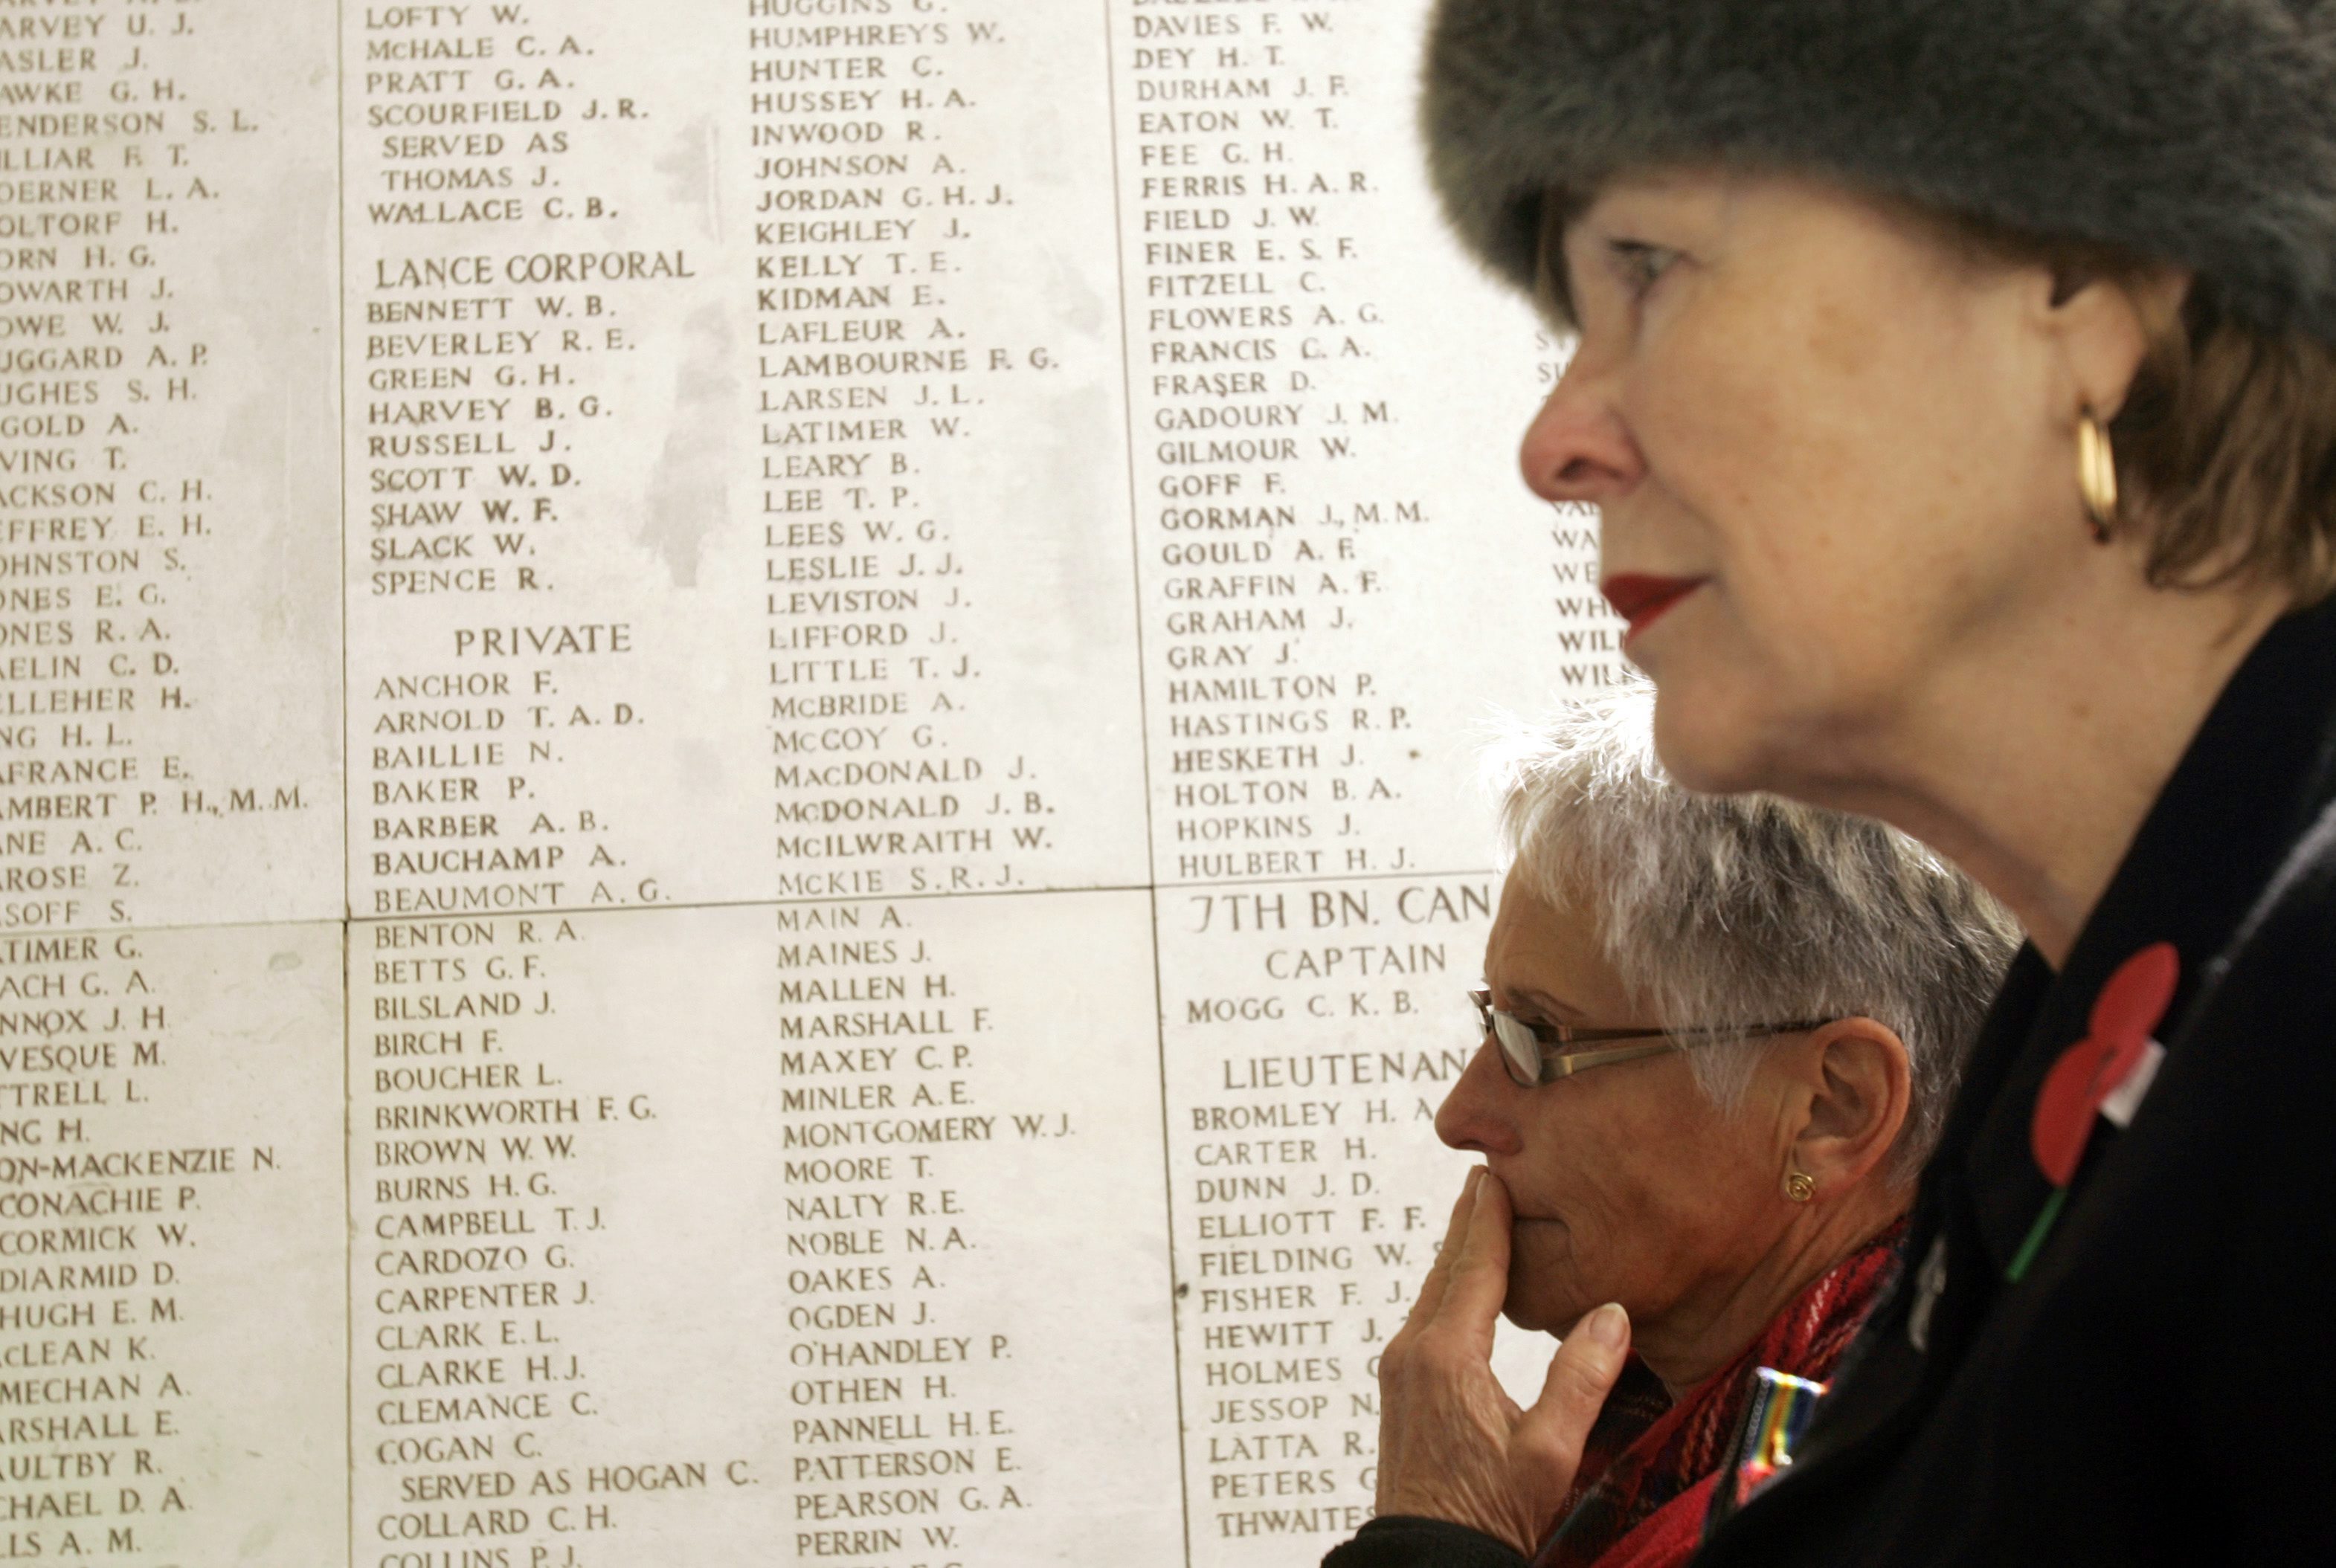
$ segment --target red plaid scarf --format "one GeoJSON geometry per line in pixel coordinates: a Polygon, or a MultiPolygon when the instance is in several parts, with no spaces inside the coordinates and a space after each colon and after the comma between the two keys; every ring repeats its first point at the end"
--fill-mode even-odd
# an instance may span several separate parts
{"type": "Polygon", "coordinates": [[[1757,1368],[1765,1366],[1821,1381],[1828,1378],[1896,1270],[1895,1249],[1904,1231],[1903,1221],[1858,1250],[1806,1289],[1731,1365],[1673,1404],[1660,1381],[1634,1354],[1594,1425],[1558,1529],[1534,1559],[1534,1568],[1656,1568],[1687,1562],[1700,1534],[1703,1506],[1687,1501],[1659,1528],[1633,1536],[1662,1510],[1692,1493],[1706,1500],[1746,1418],[1757,1368]]]}

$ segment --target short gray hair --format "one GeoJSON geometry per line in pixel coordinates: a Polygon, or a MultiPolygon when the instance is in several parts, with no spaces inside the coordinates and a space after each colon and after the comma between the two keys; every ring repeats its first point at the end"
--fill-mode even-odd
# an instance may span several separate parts
{"type": "MultiPolygon", "coordinates": [[[[1500,795],[1504,845],[1525,886],[1550,905],[1593,917],[1616,974],[1667,1025],[1728,1030],[1807,1018],[1871,1017],[1898,1033],[1909,1051],[1912,1081],[1910,1112],[1883,1174],[1911,1182],[1935,1143],[1974,1036],[2019,939],[2012,917],[1971,879],[1918,842],[1880,823],[1761,794],[1696,795],[1669,779],[1652,747],[1653,688],[1635,680],[1609,695],[1573,706],[1538,726],[1515,726],[1489,753],[1488,778],[1500,795]]],[[[1757,1051],[1726,1046],[1688,1053],[1698,1083],[1724,1108],[1739,1104],[1757,1067],[1757,1051]]]]}

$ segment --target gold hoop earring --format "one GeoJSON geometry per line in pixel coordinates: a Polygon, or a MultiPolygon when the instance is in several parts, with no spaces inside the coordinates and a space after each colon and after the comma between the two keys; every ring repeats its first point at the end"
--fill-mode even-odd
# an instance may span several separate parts
{"type": "Polygon", "coordinates": [[[2094,542],[2104,546],[2110,541],[2118,505],[2118,489],[2113,449],[2107,431],[2088,407],[2081,413],[2078,431],[2078,462],[2079,488],[2094,542]]]}
{"type": "Polygon", "coordinates": [[[1806,1204],[1813,1200],[1815,1190],[1815,1182],[1812,1176],[1800,1171],[1791,1171],[1785,1177],[1784,1191],[1789,1200],[1797,1204],[1806,1204]]]}

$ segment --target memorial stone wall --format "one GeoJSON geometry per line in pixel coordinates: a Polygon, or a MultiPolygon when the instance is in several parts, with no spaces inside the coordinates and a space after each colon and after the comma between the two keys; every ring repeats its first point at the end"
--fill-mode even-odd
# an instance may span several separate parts
{"type": "Polygon", "coordinates": [[[1475,1045],[1465,1006],[1498,886],[1473,758],[1491,715],[1595,691],[1621,668],[1595,576],[1594,518],[1533,501],[1509,455],[1562,351],[1445,236],[1419,171],[1412,115],[1423,0],[544,0],[400,5],[289,0],[0,0],[0,1561],[206,1568],[1307,1563],[1370,1512],[1376,1355],[1426,1265],[1460,1168],[1428,1118],[1475,1045]]]}

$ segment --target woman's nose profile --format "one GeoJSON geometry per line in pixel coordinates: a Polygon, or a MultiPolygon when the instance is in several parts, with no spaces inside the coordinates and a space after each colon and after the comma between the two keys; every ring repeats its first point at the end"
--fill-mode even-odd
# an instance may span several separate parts
{"type": "Polygon", "coordinates": [[[1513,1123],[1503,1117],[1497,1098],[1506,1085],[1502,1070],[1494,1058],[1496,1048],[1487,1043],[1479,1049],[1455,1080],[1436,1111],[1434,1125],[1438,1138],[1447,1147],[1462,1151],[1490,1154],[1515,1153],[1519,1143],[1513,1123]]]}
{"type": "Polygon", "coordinates": [[[1642,466],[1637,449],[1621,421],[1596,392],[1569,369],[1527,425],[1520,445],[1519,462],[1524,482],[1533,494],[1547,501],[1598,505],[1629,489],[1639,479],[1642,466]]]}

